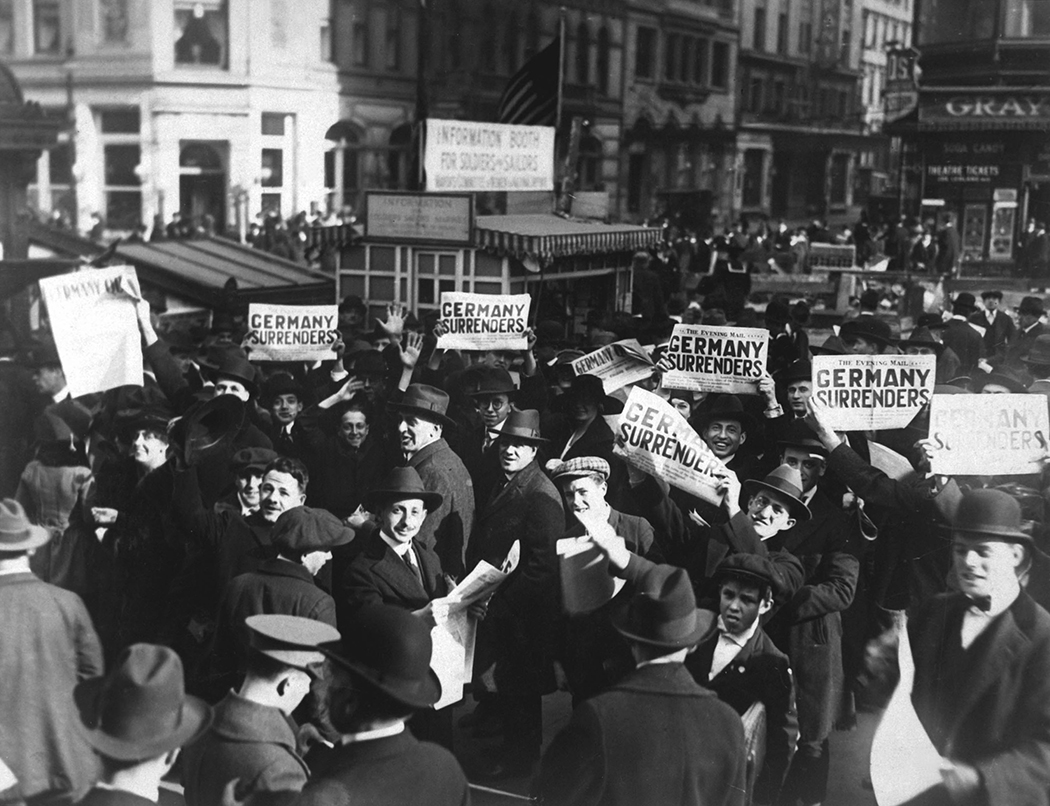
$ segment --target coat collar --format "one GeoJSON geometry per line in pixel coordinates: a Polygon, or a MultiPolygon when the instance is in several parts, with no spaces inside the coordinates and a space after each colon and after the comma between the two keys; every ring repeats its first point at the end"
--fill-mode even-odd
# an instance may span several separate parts
{"type": "Polygon", "coordinates": [[[633,671],[610,690],[644,694],[656,694],[686,697],[715,697],[714,692],[699,685],[682,663],[646,665],[633,671]]]}
{"type": "Polygon", "coordinates": [[[417,468],[426,460],[431,457],[448,449],[448,445],[443,437],[426,446],[418,451],[408,460],[406,464],[411,467],[417,468]]]}
{"type": "MultiPolygon", "coordinates": [[[[522,488],[528,485],[536,475],[542,473],[539,464],[535,460],[510,479],[507,484],[492,501],[489,507],[489,512],[501,508],[512,500],[520,492],[522,488]]],[[[501,467],[499,473],[503,472],[501,467]]]]}
{"type": "Polygon", "coordinates": [[[429,599],[431,592],[426,589],[431,572],[429,564],[425,558],[425,549],[417,540],[413,539],[413,546],[420,564],[420,570],[424,581],[422,584],[412,571],[383,540],[377,527],[371,534],[363,551],[364,555],[372,562],[372,573],[381,578],[395,589],[407,595],[429,599]]]}
{"type": "Polygon", "coordinates": [[[296,736],[294,724],[285,714],[278,709],[256,703],[243,697],[235,691],[231,691],[215,708],[215,718],[211,731],[217,736],[231,741],[275,744],[286,748],[295,755],[296,752],[296,736]]]}
{"type": "Polygon", "coordinates": [[[258,568],[257,572],[265,575],[296,579],[315,584],[314,578],[305,566],[291,561],[275,558],[264,561],[258,568]]]}
{"type": "Polygon", "coordinates": [[[30,571],[26,571],[16,573],[0,575],[0,587],[9,586],[33,582],[43,582],[37,576],[30,571]]]}

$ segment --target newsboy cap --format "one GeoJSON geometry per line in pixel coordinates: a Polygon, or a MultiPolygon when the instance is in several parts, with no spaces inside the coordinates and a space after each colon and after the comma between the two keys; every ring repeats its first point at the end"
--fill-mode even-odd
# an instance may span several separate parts
{"type": "Polygon", "coordinates": [[[584,456],[570,459],[562,462],[553,469],[551,476],[554,481],[560,481],[592,475],[597,475],[607,481],[611,471],[608,461],[600,457],[592,456],[584,456]]]}
{"type": "Polygon", "coordinates": [[[345,525],[337,518],[326,510],[301,506],[284,511],[275,522],[271,535],[271,543],[278,551],[283,550],[305,553],[316,551],[325,551],[350,542],[355,536],[354,531],[345,525]]]}

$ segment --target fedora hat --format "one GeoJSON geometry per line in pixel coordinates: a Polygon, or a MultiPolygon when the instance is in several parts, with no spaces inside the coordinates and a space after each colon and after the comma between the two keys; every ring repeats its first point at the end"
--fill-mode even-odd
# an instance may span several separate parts
{"type": "Polygon", "coordinates": [[[107,675],[86,680],[75,687],[74,696],[88,743],[101,755],[119,761],[142,761],[154,758],[191,742],[201,735],[212,722],[212,710],[204,701],[185,693],[182,661],[171,648],[149,644],[133,644],[122,652],[113,670],[107,675]]]}
{"type": "Polygon", "coordinates": [[[330,625],[315,619],[281,614],[262,614],[250,616],[244,620],[249,632],[249,645],[250,649],[290,667],[309,672],[309,666],[323,662],[325,656],[320,650],[321,645],[338,641],[340,637],[338,630],[330,625]]]}
{"type": "Polygon", "coordinates": [[[435,387],[423,384],[411,384],[405,393],[400,402],[388,404],[390,409],[402,415],[413,415],[425,420],[447,427],[455,427],[455,421],[448,417],[446,413],[449,405],[449,395],[442,390],[435,387]]]}
{"type": "Polygon", "coordinates": [[[246,407],[241,400],[232,395],[218,395],[206,401],[199,401],[191,405],[182,417],[175,422],[170,431],[170,441],[182,454],[183,459],[187,465],[194,465],[204,457],[220,451],[232,442],[243,426],[246,415],[246,407]]]}
{"type": "Polygon", "coordinates": [[[1037,337],[1028,352],[1021,360],[1026,364],[1041,365],[1050,365],[1050,334],[1044,334],[1037,337]]]}
{"type": "Polygon", "coordinates": [[[346,526],[337,518],[326,510],[304,506],[297,506],[280,514],[271,531],[270,541],[274,549],[305,553],[328,550],[351,542],[355,536],[354,530],[346,526]]]}
{"type": "Polygon", "coordinates": [[[794,381],[812,381],[812,365],[810,361],[805,359],[799,359],[794,361],[786,367],[778,372],[775,377],[778,382],[787,385],[794,381]]]}
{"type": "Polygon", "coordinates": [[[0,499],[0,551],[11,552],[26,551],[43,545],[51,539],[51,533],[48,529],[31,523],[21,503],[11,498],[0,499]]]}
{"type": "Polygon", "coordinates": [[[1022,298],[1020,305],[1016,309],[1018,313],[1042,317],[1045,313],[1044,302],[1041,297],[1033,296],[1026,296],[1022,298]]]}
{"type": "Polygon", "coordinates": [[[1032,380],[1027,374],[1007,366],[1001,366],[988,373],[978,370],[972,380],[974,391],[979,393],[987,386],[993,384],[1000,385],[1008,389],[1010,393],[1021,394],[1025,393],[1032,380]]]}
{"type": "Polygon", "coordinates": [[[846,355],[848,351],[843,341],[838,335],[832,334],[825,341],[822,345],[817,346],[811,345],[809,350],[814,356],[819,355],[846,355]]]}
{"type": "Polygon", "coordinates": [[[742,429],[746,432],[752,429],[754,425],[754,418],[744,410],[742,402],[737,395],[727,393],[713,394],[706,400],[704,405],[695,413],[698,431],[703,431],[712,422],[718,420],[734,420],[740,423],[742,429]]]}
{"type": "Polygon", "coordinates": [[[500,367],[492,367],[484,365],[479,365],[469,369],[465,372],[467,385],[466,395],[472,397],[497,394],[512,394],[517,390],[510,374],[507,370],[500,367]]]}
{"type": "Polygon", "coordinates": [[[348,670],[358,679],[399,703],[415,709],[424,709],[437,702],[441,695],[441,683],[430,666],[432,647],[430,628],[420,619],[404,609],[388,605],[376,604],[361,609],[343,632],[342,640],[324,647],[325,654],[336,664],[348,670]]]}
{"type": "Polygon", "coordinates": [[[1031,543],[1034,538],[1021,529],[1022,517],[1021,506],[1013,496],[1001,490],[993,489],[975,489],[963,493],[952,521],[952,532],[989,538],[998,538],[1006,541],[1031,543]]]}
{"type": "Polygon", "coordinates": [[[606,394],[602,380],[594,375],[585,374],[574,376],[570,387],[566,393],[567,402],[571,402],[578,398],[594,401],[600,405],[604,414],[617,414],[623,411],[623,403],[619,400],[606,394]]]}
{"type": "Polygon", "coordinates": [[[851,338],[862,338],[868,341],[873,341],[887,346],[892,345],[894,341],[890,324],[875,316],[861,316],[842,323],[839,334],[844,343],[851,338]]]}
{"type": "Polygon", "coordinates": [[[550,441],[541,436],[540,425],[540,416],[538,410],[532,409],[520,410],[512,408],[505,421],[497,439],[512,438],[518,441],[536,445],[544,444],[550,441]]]}
{"type": "Polygon", "coordinates": [[[613,617],[613,626],[619,633],[630,641],[653,647],[666,649],[670,652],[694,646],[715,628],[715,616],[714,612],[697,609],[695,596],[689,577],[684,569],[666,565],[657,565],[649,570],[639,581],[637,591],[622,610],[613,617]]]}
{"type": "Polygon", "coordinates": [[[928,327],[917,327],[911,333],[908,339],[901,342],[899,346],[904,349],[910,346],[933,348],[938,356],[944,351],[945,345],[941,342],[937,341],[932,332],[928,327]]]}
{"type": "Polygon", "coordinates": [[[369,503],[377,505],[409,499],[418,499],[423,501],[425,508],[429,511],[435,511],[441,504],[444,498],[440,493],[426,490],[420,475],[414,467],[396,467],[389,472],[375,490],[371,491],[367,496],[369,503]]]}
{"type": "Polygon", "coordinates": [[[788,499],[791,516],[798,522],[808,521],[811,516],[808,506],[801,500],[802,492],[802,484],[801,475],[798,470],[787,465],[781,465],[772,471],[762,480],[747,479],[743,483],[743,490],[749,497],[761,491],[771,491],[788,499]]]}
{"type": "Polygon", "coordinates": [[[48,338],[42,342],[34,345],[30,347],[25,364],[30,367],[37,368],[45,366],[54,365],[61,366],[61,361],[56,344],[53,339],[48,338]]]}

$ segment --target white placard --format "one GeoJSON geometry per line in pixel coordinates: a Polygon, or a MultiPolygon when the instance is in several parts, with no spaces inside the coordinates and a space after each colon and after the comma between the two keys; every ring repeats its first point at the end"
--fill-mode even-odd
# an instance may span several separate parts
{"type": "Polygon", "coordinates": [[[1040,473],[1041,458],[1045,455],[1050,431],[1047,397],[1039,394],[988,394],[984,395],[934,395],[930,411],[929,437],[933,444],[931,468],[934,473],[946,475],[988,475],[1040,473]]]}
{"type": "Polygon", "coordinates": [[[336,305],[297,306],[251,303],[249,307],[248,330],[244,343],[250,350],[250,358],[254,361],[303,361],[330,360],[336,357],[332,347],[340,337],[338,326],[338,310],[336,305]]]}
{"type": "Polygon", "coordinates": [[[826,406],[830,426],[836,430],[880,430],[906,427],[933,395],[936,369],[936,357],[932,355],[820,355],[813,358],[813,396],[826,406]]]}
{"type": "Polygon", "coordinates": [[[757,394],[758,383],[766,369],[769,333],[764,328],[745,328],[721,326],[675,324],[665,355],[674,367],[663,375],[663,384],[666,388],[740,394],[757,394]]]}
{"type": "Polygon", "coordinates": [[[440,306],[440,320],[445,332],[437,339],[437,347],[445,349],[494,350],[524,350],[527,346],[526,335],[531,299],[529,294],[511,295],[478,294],[461,292],[442,292],[440,306]]]}
{"type": "Polygon", "coordinates": [[[571,366],[577,375],[590,374],[599,377],[603,382],[604,390],[607,395],[623,387],[651,377],[654,366],[650,356],[636,339],[624,339],[604,346],[572,362],[571,366]]]}
{"type": "Polygon", "coordinates": [[[550,191],[554,189],[554,128],[451,120],[427,119],[424,162],[426,174],[426,190],[431,191],[550,191]]]}
{"type": "Polygon", "coordinates": [[[136,271],[131,265],[87,270],[39,280],[39,286],[48,311],[52,332],[70,393],[74,397],[128,385],[141,386],[143,381],[143,361],[135,305],[140,295],[136,271]]]}

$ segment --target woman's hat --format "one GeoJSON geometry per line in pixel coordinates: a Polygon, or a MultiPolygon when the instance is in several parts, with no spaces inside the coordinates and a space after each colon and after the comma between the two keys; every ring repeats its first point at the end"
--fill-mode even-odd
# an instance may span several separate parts
{"type": "Polygon", "coordinates": [[[600,405],[604,414],[617,414],[623,411],[623,402],[605,393],[604,385],[601,379],[594,375],[584,374],[573,377],[571,385],[565,396],[569,402],[577,398],[594,401],[600,405]]]}
{"type": "Polygon", "coordinates": [[[712,421],[721,420],[734,420],[740,423],[741,429],[745,432],[752,430],[754,423],[754,418],[744,410],[743,405],[738,396],[726,392],[710,396],[694,415],[698,431],[703,431],[712,421]]]}
{"type": "Polygon", "coordinates": [[[270,537],[271,545],[276,549],[305,553],[328,550],[352,542],[356,533],[325,509],[298,506],[281,513],[274,525],[270,537]]]}
{"type": "Polygon", "coordinates": [[[404,609],[388,605],[376,604],[360,609],[343,633],[342,641],[324,646],[323,651],[333,662],[349,671],[358,679],[399,703],[415,709],[424,709],[439,701],[441,694],[441,683],[430,665],[432,650],[430,630],[422,620],[404,609]]]}
{"type": "Polygon", "coordinates": [[[123,651],[114,669],[107,675],[86,680],[75,687],[74,698],[79,710],[86,740],[101,756],[120,761],[143,761],[154,758],[191,742],[203,734],[212,721],[212,710],[204,701],[185,693],[182,661],[174,651],[166,647],[148,644],[134,644],[123,651]]]}
{"type": "Polygon", "coordinates": [[[798,470],[787,465],[781,465],[772,471],[762,480],[747,479],[741,484],[748,497],[762,491],[771,491],[788,499],[790,515],[798,522],[808,521],[812,514],[805,503],[801,500],[802,492],[802,484],[801,475],[798,470]]]}
{"type": "Polygon", "coordinates": [[[499,434],[500,439],[509,437],[529,444],[540,445],[550,441],[542,437],[540,429],[540,416],[538,410],[532,409],[520,410],[512,408],[503,424],[499,434]]]}
{"type": "Polygon", "coordinates": [[[0,500],[0,551],[9,552],[26,551],[43,545],[51,539],[51,533],[48,529],[31,523],[21,503],[14,499],[7,498],[0,500]]]}
{"type": "Polygon", "coordinates": [[[381,505],[407,499],[418,499],[422,500],[426,509],[431,512],[435,511],[442,503],[443,497],[440,493],[426,490],[418,471],[413,467],[397,467],[390,471],[376,489],[371,491],[367,497],[370,504],[381,505]]]}
{"type": "Polygon", "coordinates": [[[952,520],[952,530],[965,536],[973,535],[978,538],[997,538],[1011,542],[1032,543],[1033,537],[1021,529],[1022,514],[1021,506],[1009,493],[994,489],[977,489],[964,492],[952,520]]]}
{"type": "Polygon", "coordinates": [[[649,570],[639,581],[637,590],[624,609],[613,617],[613,627],[629,641],[653,647],[666,649],[670,652],[694,646],[715,628],[715,616],[714,612],[697,609],[695,595],[687,573],[683,569],[667,565],[657,565],[649,570]]]}
{"type": "Polygon", "coordinates": [[[411,384],[399,403],[390,403],[388,407],[393,411],[403,415],[415,416],[445,427],[455,427],[457,423],[446,415],[449,403],[449,395],[442,390],[435,387],[423,384],[411,384]]]}

